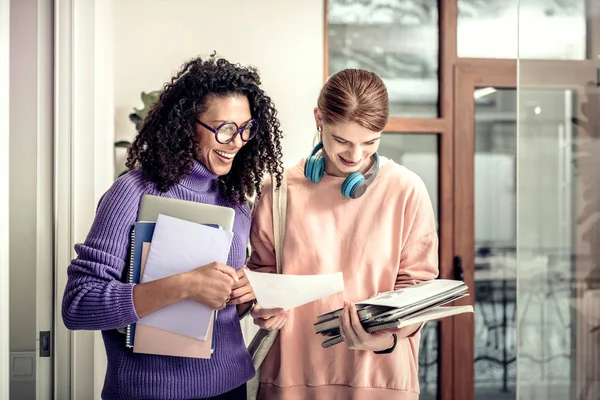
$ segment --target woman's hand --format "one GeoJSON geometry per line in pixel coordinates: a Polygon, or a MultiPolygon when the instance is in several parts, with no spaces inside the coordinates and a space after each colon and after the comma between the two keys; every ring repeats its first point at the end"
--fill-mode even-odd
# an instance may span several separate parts
{"type": "Polygon", "coordinates": [[[391,348],[394,344],[394,339],[392,333],[384,331],[373,333],[369,333],[365,330],[360,322],[358,314],[355,305],[346,303],[343,312],[339,317],[340,333],[349,349],[354,350],[381,351],[391,348]]]}
{"type": "Polygon", "coordinates": [[[245,268],[241,268],[235,272],[237,272],[238,281],[234,284],[232,288],[231,297],[228,303],[230,305],[237,305],[249,302],[255,299],[256,297],[247,277],[245,274],[245,268]]]}
{"type": "Polygon", "coordinates": [[[235,269],[221,263],[213,262],[213,263],[197,268],[185,274],[186,289],[186,294],[185,298],[203,304],[212,309],[220,310],[226,307],[232,293],[232,287],[238,280],[235,269]]]}
{"type": "Polygon", "coordinates": [[[279,308],[275,309],[262,309],[260,306],[256,305],[251,312],[255,325],[256,325],[263,329],[270,330],[275,330],[280,329],[284,326],[287,321],[288,317],[288,312],[284,310],[279,308]]]}

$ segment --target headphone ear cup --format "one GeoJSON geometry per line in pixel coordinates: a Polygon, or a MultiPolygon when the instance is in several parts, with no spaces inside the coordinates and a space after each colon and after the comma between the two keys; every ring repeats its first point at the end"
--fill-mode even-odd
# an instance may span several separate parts
{"type": "Polygon", "coordinates": [[[306,178],[311,179],[313,166],[314,163],[313,156],[311,156],[306,159],[304,170],[304,174],[306,178]]]}
{"type": "Polygon", "coordinates": [[[325,165],[325,161],[323,156],[319,155],[311,157],[315,160],[313,160],[311,177],[310,178],[312,182],[316,183],[320,182],[320,181],[324,174],[325,165]]]}
{"type": "Polygon", "coordinates": [[[307,158],[305,165],[304,171],[305,177],[309,179],[314,183],[318,183],[321,179],[324,173],[325,162],[323,157],[319,155],[315,155],[317,156],[312,156],[307,158]]]}
{"type": "Polygon", "coordinates": [[[341,190],[343,196],[347,198],[353,198],[352,193],[355,187],[365,180],[364,176],[359,172],[354,172],[345,179],[342,185],[341,190]]]}

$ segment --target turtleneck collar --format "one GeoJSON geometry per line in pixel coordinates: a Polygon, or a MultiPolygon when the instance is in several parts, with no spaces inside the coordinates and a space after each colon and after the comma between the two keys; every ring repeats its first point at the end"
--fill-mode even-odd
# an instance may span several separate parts
{"type": "Polygon", "coordinates": [[[211,171],[202,163],[196,160],[194,160],[191,173],[180,182],[180,184],[190,189],[201,192],[205,192],[209,190],[218,177],[218,176],[211,171]]]}

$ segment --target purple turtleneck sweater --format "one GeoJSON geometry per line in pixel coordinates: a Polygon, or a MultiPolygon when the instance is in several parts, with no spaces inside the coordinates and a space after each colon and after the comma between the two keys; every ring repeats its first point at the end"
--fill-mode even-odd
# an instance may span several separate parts
{"type": "MultiPolygon", "coordinates": [[[[68,268],[68,280],[63,299],[62,312],[63,320],[67,328],[73,330],[102,330],[108,364],[102,395],[102,399],[180,399],[187,400],[215,396],[234,389],[250,379],[254,374],[252,360],[245,346],[236,309],[233,305],[220,311],[215,326],[215,351],[210,360],[201,359],[138,354],[125,347],[125,336],[116,330],[138,321],[133,302],[133,285],[124,283],[126,261],[128,256],[131,228],[137,218],[140,200],[144,193],[223,206],[233,207],[219,195],[216,184],[216,176],[200,163],[195,161],[191,174],[165,193],[158,192],[153,184],[144,184],[139,170],[133,171],[118,179],[100,200],[94,222],[84,243],[75,246],[77,256],[68,268]]],[[[234,234],[228,264],[237,269],[244,265],[250,226],[250,212],[246,204],[234,207],[236,213],[233,230],[234,234]]]]}

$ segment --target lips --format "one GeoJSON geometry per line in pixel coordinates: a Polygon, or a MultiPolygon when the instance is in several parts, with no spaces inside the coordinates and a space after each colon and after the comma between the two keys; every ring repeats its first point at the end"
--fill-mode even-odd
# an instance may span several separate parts
{"type": "Polygon", "coordinates": [[[215,153],[218,157],[223,163],[231,163],[233,160],[236,154],[237,153],[230,153],[218,150],[214,150],[215,153]]]}
{"type": "Polygon", "coordinates": [[[342,163],[346,166],[351,167],[355,167],[359,165],[360,164],[360,160],[355,162],[351,162],[345,159],[340,155],[338,155],[339,158],[342,163]]]}

